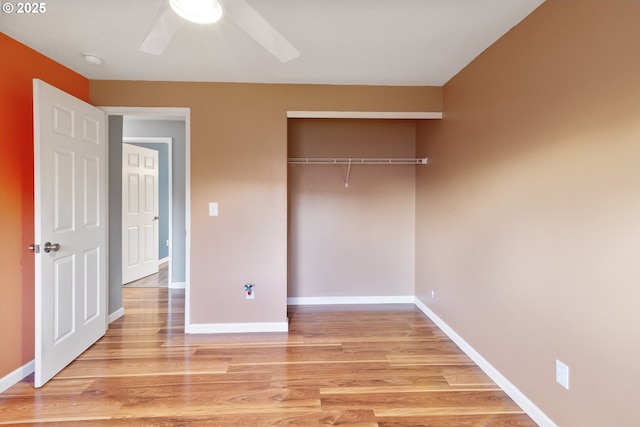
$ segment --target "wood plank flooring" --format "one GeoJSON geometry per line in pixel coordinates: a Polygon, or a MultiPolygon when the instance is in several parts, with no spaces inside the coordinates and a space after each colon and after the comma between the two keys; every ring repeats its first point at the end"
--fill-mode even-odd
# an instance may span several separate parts
{"type": "Polygon", "coordinates": [[[184,291],[155,288],[124,288],[123,294],[126,316],[111,324],[106,335],[41,389],[34,389],[31,376],[0,395],[0,424],[87,426],[260,426],[445,427],[532,427],[537,425],[430,321],[414,305],[289,307],[290,333],[199,335],[183,334],[184,291]]]}
{"type": "Polygon", "coordinates": [[[168,287],[168,262],[163,262],[159,264],[158,273],[153,274],[123,285],[125,287],[168,287]]]}

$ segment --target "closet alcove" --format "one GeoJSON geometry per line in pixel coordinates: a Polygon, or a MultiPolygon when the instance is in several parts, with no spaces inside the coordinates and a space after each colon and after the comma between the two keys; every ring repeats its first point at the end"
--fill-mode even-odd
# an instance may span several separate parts
{"type": "Polygon", "coordinates": [[[413,298],[415,279],[415,186],[416,168],[428,167],[426,159],[416,158],[416,120],[407,119],[307,118],[288,118],[288,297],[290,303],[316,303],[324,301],[382,302],[407,301],[413,298]]]}

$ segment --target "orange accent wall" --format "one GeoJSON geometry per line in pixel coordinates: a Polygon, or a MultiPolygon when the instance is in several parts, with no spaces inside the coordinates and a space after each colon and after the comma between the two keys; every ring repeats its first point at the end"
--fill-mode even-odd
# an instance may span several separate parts
{"type": "Polygon", "coordinates": [[[33,175],[33,140],[32,79],[39,78],[85,101],[89,101],[89,80],[0,32],[0,56],[2,60],[0,67],[0,144],[2,151],[0,159],[0,234],[2,241],[0,248],[0,289],[2,293],[0,300],[0,339],[3,348],[0,352],[0,379],[34,359],[34,256],[26,248],[32,243],[34,234],[33,175]]]}

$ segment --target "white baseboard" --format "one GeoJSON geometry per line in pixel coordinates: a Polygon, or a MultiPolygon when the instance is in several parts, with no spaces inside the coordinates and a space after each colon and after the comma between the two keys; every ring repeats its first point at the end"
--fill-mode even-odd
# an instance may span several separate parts
{"type": "Polygon", "coordinates": [[[168,263],[170,259],[168,256],[164,258],[158,260],[158,264],[160,265],[166,263],[168,263]]]}
{"type": "Polygon", "coordinates": [[[293,297],[287,298],[287,305],[316,305],[361,304],[389,304],[408,303],[412,304],[416,301],[414,296],[356,296],[352,297],[293,297]]]}
{"type": "Polygon", "coordinates": [[[195,334],[218,333],[241,333],[264,332],[288,332],[288,322],[261,322],[257,323],[231,323],[209,324],[190,324],[185,327],[185,332],[195,334]]]}
{"type": "Polygon", "coordinates": [[[124,316],[125,312],[124,307],[121,307],[121,308],[110,314],[109,313],[108,319],[108,323],[111,323],[123,316],[124,316]]]}
{"type": "Polygon", "coordinates": [[[26,377],[34,372],[35,366],[35,361],[33,360],[20,367],[4,377],[0,379],[0,393],[5,391],[14,385],[21,381],[26,377]]]}
{"type": "Polygon", "coordinates": [[[169,289],[185,289],[186,287],[186,282],[170,282],[168,286],[169,289]]]}
{"type": "Polygon", "coordinates": [[[518,405],[541,427],[558,427],[548,416],[529,399],[514,385],[495,368],[448,325],[415,296],[415,305],[428,317],[468,356],[518,405]]]}

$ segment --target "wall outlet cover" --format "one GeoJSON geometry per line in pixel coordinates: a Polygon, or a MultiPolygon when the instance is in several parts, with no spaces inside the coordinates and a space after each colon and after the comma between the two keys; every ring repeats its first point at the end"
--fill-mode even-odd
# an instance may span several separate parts
{"type": "Polygon", "coordinates": [[[245,295],[246,299],[254,299],[255,294],[254,293],[254,285],[252,284],[245,284],[244,287],[245,295]]]}

